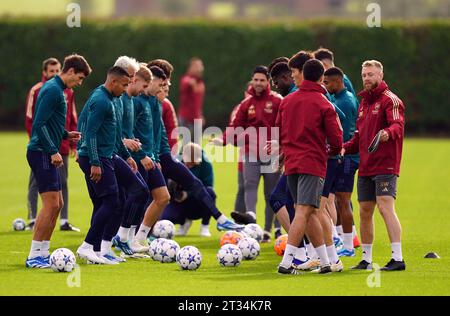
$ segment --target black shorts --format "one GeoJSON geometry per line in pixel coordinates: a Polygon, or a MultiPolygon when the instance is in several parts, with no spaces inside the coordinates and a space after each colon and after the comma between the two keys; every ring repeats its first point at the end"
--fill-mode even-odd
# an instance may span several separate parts
{"type": "Polygon", "coordinates": [[[397,180],[398,176],[393,174],[389,175],[385,175],[369,176],[358,177],[357,187],[358,191],[358,202],[371,201],[376,201],[376,196],[392,196],[395,200],[397,189],[397,180]]]}
{"type": "Polygon", "coordinates": [[[327,167],[326,176],[322,193],[322,196],[328,198],[330,193],[335,193],[334,189],[335,185],[335,181],[337,177],[337,172],[340,165],[339,160],[337,159],[328,159],[327,163],[327,167]]]}
{"type": "Polygon", "coordinates": [[[291,194],[294,200],[294,204],[304,205],[308,205],[316,207],[314,208],[319,208],[321,198],[323,190],[324,184],[324,179],[320,177],[306,174],[294,174],[292,175],[288,175],[288,186],[291,194]]]}
{"type": "Polygon", "coordinates": [[[349,193],[353,192],[354,182],[356,172],[359,166],[360,165],[349,157],[345,157],[342,163],[338,166],[335,180],[334,185],[332,192],[344,192],[349,193]]]}
{"type": "Polygon", "coordinates": [[[27,150],[27,160],[37,181],[38,189],[39,193],[51,192],[55,192],[61,191],[62,187],[59,173],[57,169],[51,162],[51,155],[47,153],[39,151],[35,151],[27,150]]]}

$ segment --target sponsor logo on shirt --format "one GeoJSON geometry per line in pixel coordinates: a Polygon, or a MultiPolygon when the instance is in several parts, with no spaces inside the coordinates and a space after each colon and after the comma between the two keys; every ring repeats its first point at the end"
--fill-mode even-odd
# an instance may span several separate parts
{"type": "Polygon", "coordinates": [[[269,101],[269,102],[266,103],[264,110],[265,112],[271,114],[273,111],[273,103],[269,101]]]}
{"type": "Polygon", "coordinates": [[[372,109],[372,114],[373,114],[377,115],[379,111],[381,104],[377,102],[375,105],[373,111],[372,109]]]}
{"type": "Polygon", "coordinates": [[[254,117],[256,116],[256,112],[255,107],[254,105],[250,105],[250,107],[248,109],[248,117],[254,117]]]}

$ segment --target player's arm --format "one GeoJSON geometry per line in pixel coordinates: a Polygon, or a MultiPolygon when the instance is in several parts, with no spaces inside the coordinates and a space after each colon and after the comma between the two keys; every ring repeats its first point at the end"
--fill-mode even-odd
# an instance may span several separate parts
{"type": "Polygon", "coordinates": [[[341,151],[343,143],[343,132],[341,124],[338,116],[336,112],[332,107],[327,105],[324,114],[324,123],[325,128],[326,136],[329,146],[329,155],[338,155],[341,151]]]}
{"type": "MultiPolygon", "coordinates": [[[[247,116],[247,107],[245,102],[242,102],[239,106],[234,117],[231,121],[228,128],[236,128],[240,127],[245,129],[246,128],[247,116]]],[[[238,139],[240,135],[233,133],[234,134],[232,139],[231,140],[228,134],[226,129],[222,136],[223,144],[224,146],[228,144],[232,144],[235,146],[239,145],[238,144],[238,139]]]]}
{"type": "MultiPolygon", "coordinates": [[[[70,94],[70,98],[68,101],[68,107],[70,110],[70,121],[69,130],[72,131],[76,131],[77,129],[78,120],[74,96],[73,92],[71,93],[70,94]]],[[[76,149],[76,142],[70,142],[71,154],[73,156],[75,155],[76,149]]]]}
{"type": "Polygon", "coordinates": [[[60,101],[60,98],[58,94],[47,89],[43,94],[36,105],[36,109],[39,109],[35,115],[34,122],[34,126],[38,135],[40,141],[43,147],[43,151],[47,153],[52,155],[58,153],[58,149],[50,138],[48,122],[50,118],[53,114],[60,101]]]}
{"type": "Polygon", "coordinates": [[[390,98],[387,104],[386,103],[385,111],[388,127],[383,130],[387,132],[387,138],[383,139],[383,136],[381,141],[396,140],[402,137],[404,132],[404,106],[400,99],[396,98],[390,98]]]}

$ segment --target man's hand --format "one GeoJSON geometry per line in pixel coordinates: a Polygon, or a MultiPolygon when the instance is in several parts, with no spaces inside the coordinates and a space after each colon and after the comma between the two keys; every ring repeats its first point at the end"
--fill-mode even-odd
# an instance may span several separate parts
{"type": "Polygon", "coordinates": [[[100,166],[91,166],[91,171],[90,178],[93,182],[98,183],[100,181],[102,174],[102,170],[100,166]]]}
{"type": "Polygon", "coordinates": [[[147,156],[142,159],[141,158],[141,163],[146,171],[148,171],[155,168],[155,165],[151,159],[147,156]]]}
{"type": "Polygon", "coordinates": [[[188,195],[186,191],[182,191],[181,194],[182,195],[178,198],[174,198],[175,201],[179,203],[183,202],[184,201],[188,198],[188,195]]]}
{"type": "Polygon", "coordinates": [[[140,140],[132,139],[123,139],[123,142],[126,147],[133,152],[136,152],[138,151],[142,148],[142,144],[138,141],[140,140]]]}
{"type": "Polygon", "coordinates": [[[280,147],[278,141],[276,140],[269,140],[271,141],[267,141],[267,143],[264,148],[264,149],[268,155],[278,155],[280,147]]]}
{"type": "Polygon", "coordinates": [[[223,146],[224,144],[223,139],[219,138],[215,137],[217,138],[213,138],[209,140],[209,143],[216,146],[223,146]]]}
{"type": "Polygon", "coordinates": [[[134,173],[136,173],[138,170],[137,164],[136,164],[135,160],[131,157],[129,157],[126,161],[134,173]]]}
{"type": "Polygon", "coordinates": [[[155,162],[156,168],[158,168],[160,171],[162,169],[161,164],[159,162],[155,162]]]}
{"type": "Polygon", "coordinates": [[[67,138],[70,142],[77,143],[81,138],[81,132],[75,131],[70,131],[72,132],[68,132],[68,136],[67,138]]]}
{"type": "Polygon", "coordinates": [[[345,154],[345,150],[346,152],[345,148],[342,148],[340,152],[340,156],[342,156],[342,158],[345,154]]]}
{"type": "Polygon", "coordinates": [[[62,167],[64,164],[62,158],[62,157],[59,152],[58,153],[51,155],[51,163],[57,168],[62,167]]]}
{"type": "Polygon", "coordinates": [[[389,139],[389,133],[384,130],[383,130],[381,134],[380,141],[382,143],[387,142],[389,139]]]}

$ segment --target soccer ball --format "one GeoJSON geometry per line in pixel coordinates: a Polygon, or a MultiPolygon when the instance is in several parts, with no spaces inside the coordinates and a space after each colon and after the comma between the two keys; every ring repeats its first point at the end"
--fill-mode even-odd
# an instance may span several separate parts
{"type": "Polygon", "coordinates": [[[241,263],[242,259],[242,253],[238,246],[231,244],[224,244],[219,250],[217,254],[217,259],[220,265],[226,267],[235,267],[239,265],[241,263]]]}
{"type": "Polygon", "coordinates": [[[226,244],[232,244],[237,245],[240,240],[243,239],[243,235],[240,234],[240,233],[233,231],[227,231],[221,236],[220,241],[220,246],[222,246],[226,244]]]}
{"type": "Polygon", "coordinates": [[[176,260],[176,255],[180,248],[179,244],[176,241],[172,240],[164,239],[159,242],[156,248],[156,253],[155,258],[159,261],[163,263],[168,263],[175,262],[176,260]]]}
{"type": "Polygon", "coordinates": [[[238,246],[242,253],[242,255],[243,259],[248,260],[254,260],[260,253],[260,247],[259,243],[253,238],[249,237],[248,238],[244,238],[239,241],[238,246]]]}
{"type": "Polygon", "coordinates": [[[76,262],[76,259],[74,253],[70,250],[66,248],[59,248],[55,250],[51,253],[50,260],[50,265],[52,270],[56,272],[71,272],[75,266],[76,262]]]}
{"type": "Polygon", "coordinates": [[[259,243],[263,239],[263,235],[264,233],[262,229],[258,224],[253,223],[251,224],[247,224],[244,229],[244,232],[252,238],[256,239],[259,243]]]}
{"type": "Polygon", "coordinates": [[[288,236],[289,235],[285,234],[278,237],[275,242],[274,247],[275,252],[280,256],[283,256],[284,254],[287,242],[288,236]]]}
{"type": "Polygon", "coordinates": [[[162,258],[160,250],[160,244],[163,243],[164,243],[169,240],[165,238],[157,238],[150,243],[149,248],[149,254],[152,259],[156,261],[162,261],[162,258]]]}
{"type": "Polygon", "coordinates": [[[175,228],[174,224],[171,221],[167,220],[162,220],[157,222],[154,226],[152,231],[152,235],[157,238],[163,238],[170,239],[174,236],[175,228]]]}
{"type": "Polygon", "coordinates": [[[26,224],[26,223],[22,218],[18,218],[14,220],[12,224],[15,231],[21,231],[25,230],[26,224]]]}
{"type": "Polygon", "coordinates": [[[184,270],[195,270],[199,268],[201,264],[202,260],[202,256],[200,252],[196,247],[192,246],[185,246],[179,250],[176,257],[176,261],[178,265],[179,266],[184,270]]]}

